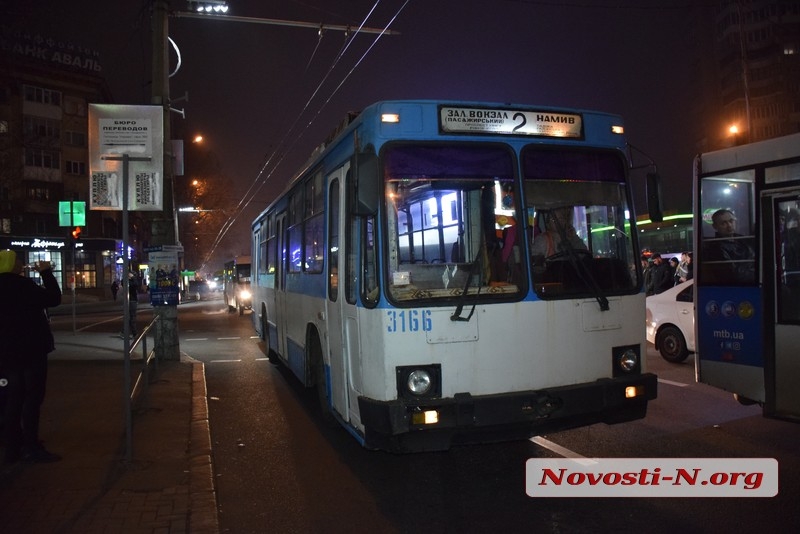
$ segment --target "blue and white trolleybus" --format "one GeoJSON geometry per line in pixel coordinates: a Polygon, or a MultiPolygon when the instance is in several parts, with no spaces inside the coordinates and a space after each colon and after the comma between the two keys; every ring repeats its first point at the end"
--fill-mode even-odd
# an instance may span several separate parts
{"type": "Polygon", "coordinates": [[[254,220],[252,227],[253,325],[266,344],[271,359],[281,361],[305,386],[317,388],[324,412],[339,421],[366,447],[396,451],[443,450],[455,443],[517,438],[600,422],[617,423],[644,417],[649,400],[656,398],[656,377],[645,370],[644,300],[622,118],[591,111],[504,104],[421,101],[385,101],[350,116],[293,179],[285,191],[254,220]]]}

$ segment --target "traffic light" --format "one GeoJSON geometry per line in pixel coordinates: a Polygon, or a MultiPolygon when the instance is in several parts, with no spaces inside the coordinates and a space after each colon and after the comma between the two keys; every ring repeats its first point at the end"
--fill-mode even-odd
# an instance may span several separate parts
{"type": "Polygon", "coordinates": [[[80,226],[76,226],[72,232],[71,234],[73,239],[76,241],[78,241],[80,237],[81,233],[81,228],[80,226]]]}

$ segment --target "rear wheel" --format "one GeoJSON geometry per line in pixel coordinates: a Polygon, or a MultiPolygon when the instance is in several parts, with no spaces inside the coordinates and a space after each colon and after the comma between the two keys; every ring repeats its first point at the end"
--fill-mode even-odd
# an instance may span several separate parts
{"type": "Polygon", "coordinates": [[[689,353],[685,339],[679,328],[672,326],[665,326],[657,334],[655,346],[665,360],[672,363],[680,363],[687,359],[689,353]]]}

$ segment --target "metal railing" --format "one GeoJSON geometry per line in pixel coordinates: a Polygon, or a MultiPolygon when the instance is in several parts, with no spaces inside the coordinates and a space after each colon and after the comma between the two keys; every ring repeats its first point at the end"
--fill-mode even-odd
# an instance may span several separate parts
{"type": "Polygon", "coordinates": [[[153,372],[158,372],[158,360],[156,357],[154,348],[148,352],[147,334],[155,328],[156,322],[161,318],[157,314],[153,319],[143,330],[141,334],[136,338],[128,351],[128,357],[130,361],[138,347],[141,346],[142,353],[142,364],[140,372],[133,383],[133,387],[129,389],[131,405],[135,403],[137,394],[140,393],[142,397],[146,397],[149,381],[147,379],[150,371],[149,366],[153,365],[153,372]]]}
{"type": "Polygon", "coordinates": [[[124,373],[126,428],[126,462],[130,463],[132,459],[132,442],[133,410],[135,402],[146,398],[150,379],[150,372],[158,372],[158,360],[154,348],[148,352],[147,337],[155,328],[160,316],[156,315],[151,322],[147,325],[126,350],[124,357],[124,373]],[[140,347],[142,352],[141,367],[134,381],[131,375],[131,361],[134,354],[140,347]]]}

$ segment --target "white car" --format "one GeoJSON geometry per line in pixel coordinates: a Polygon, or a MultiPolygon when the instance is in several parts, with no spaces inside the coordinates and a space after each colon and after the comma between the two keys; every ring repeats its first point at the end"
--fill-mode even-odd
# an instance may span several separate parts
{"type": "Polygon", "coordinates": [[[651,295],[646,298],[646,336],[648,342],[653,343],[664,359],[673,363],[679,363],[684,361],[690,353],[695,351],[693,285],[693,280],[689,280],[673,287],[657,295],[651,295]]]}

